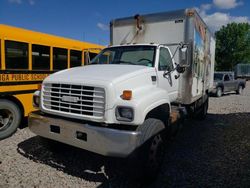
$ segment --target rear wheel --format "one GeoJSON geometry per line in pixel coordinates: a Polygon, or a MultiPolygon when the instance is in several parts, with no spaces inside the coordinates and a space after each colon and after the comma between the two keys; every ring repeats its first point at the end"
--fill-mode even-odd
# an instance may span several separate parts
{"type": "Polygon", "coordinates": [[[206,118],[208,109],[209,100],[207,99],[200,108],[198,113],[196,115],[196,119],[200,120],[204,120],[206,118]]]}
{"type": "Polygon", "coordinates": [[[15,133],[21,121],[22,116],[21,111],[17,105],[13,102],[5,99],[0,99],[0,140],[8,137],[15,133]]]}
{"type": "Polygon", "coordinates": [[[237,90],[236,93],[240,95],[241,95],[243,91],[243,87],[240,85],[237,90]]]}

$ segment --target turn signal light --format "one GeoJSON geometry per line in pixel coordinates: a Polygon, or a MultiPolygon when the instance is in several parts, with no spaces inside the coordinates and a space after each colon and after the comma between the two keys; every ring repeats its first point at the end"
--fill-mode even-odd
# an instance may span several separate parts
{"type": "Polygon", "coordinates": [[[132,91],[130,90],[124,90],[122,95],[121,96],[122,99],[125,100],[131,100],[132,98],[132,91]]]}

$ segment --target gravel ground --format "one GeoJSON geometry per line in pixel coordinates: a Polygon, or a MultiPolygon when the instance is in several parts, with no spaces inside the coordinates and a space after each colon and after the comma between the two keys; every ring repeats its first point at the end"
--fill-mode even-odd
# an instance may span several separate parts
{"type": "Polygon", "coordinates": [[[51,152],[44,147],[40,142],[38,137],[31,133],[28,128],[18,130],[16,134],[10,138],[0,141],[0,187],[108,187],[195,187],[250,187],[250,82],[248,82],[247,87],[244,91],[243,95],[227,94],[220,98],[211,97],[209,104],[209,113],[206,121],[187,121],[180,133],[167,146],[165,159],[157,179],[150,185],[146,185],[141,182],[136,182],[129,180],[122,170],[125,164],[123,160],[107,158],[82,150],[70,147],[66,147],[60,152],[51,152]]]}

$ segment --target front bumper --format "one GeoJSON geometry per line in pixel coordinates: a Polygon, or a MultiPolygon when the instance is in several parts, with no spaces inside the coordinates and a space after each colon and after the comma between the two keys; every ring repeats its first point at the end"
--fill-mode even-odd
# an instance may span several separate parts
{"type": "Polygon", "coordinates": [[[92,126],[88,124],[67,120],[57,117],[50,116],[43,114],[40,111],[29,113],[28,123],[29,129],[34,133],[40,136],[44,137],[87,150],[96,153],[106,156],[125,157],[132,153],[139,145],[139,141],[141,132],[133,131],[127,131],[114,129],[103,127],[92,126]],[[77,136],[79,132],[84,135],[84,139],[80,138],[77,136]]]}

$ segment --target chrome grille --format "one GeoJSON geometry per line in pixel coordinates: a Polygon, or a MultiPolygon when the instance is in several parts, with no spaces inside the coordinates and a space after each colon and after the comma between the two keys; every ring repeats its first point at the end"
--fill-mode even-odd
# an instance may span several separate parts
{"type": "Polygon", "coordinates": [[[103,88],[79,85],[61,84],[44,84],[43,91],[42,99],[43,101],[43,105],[46,109],[53,110],[61,112],[65,112],[73,114],[82,115],[101,117],[105,116],[104,115],[105,101],[105,93],[103,88]]]}

